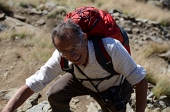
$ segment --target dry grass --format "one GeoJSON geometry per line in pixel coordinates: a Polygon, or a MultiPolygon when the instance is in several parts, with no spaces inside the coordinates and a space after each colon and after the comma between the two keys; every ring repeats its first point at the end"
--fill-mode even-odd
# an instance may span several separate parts
{"type": "Polygon", "coordinates": [[[166,74],[165,76],[161,77],[163,76],[160,76],[158,81],[157,81],[156,85],[153,89],[153,92],[156,97],[160,97],[162,95],[168,95],[166,96],[170,97],[170,89],[169,85],[170,83],[170,79],[166,77],[168,77],[166,74]]]}
{"type": "Polygon", "coordinates": [[[0,33],[0,39],[9,39],[13,40],[18,39],[23,39],[27,37],[32,37],[32,36],[35,32],[34,31],[29,29],[25,27],[21,28],[19,30],[13,29],[9,29],[0,33]]]}
{"type": "MultiPolygon", "coordinates": [[[[41,3],[45,3],[49,0],[8,0],[8,3],[12,3],[14,7],[15,6],[27,4],[32,4],[36,6],[40,5],[41,3]]],[[[7,1],[2,0],[5,2],[7,1]]]]}
{"type": "Polygon", "coordinates": [[[45,62],[46,61],[50,58],[51,55],[54,50],[54,48],[51,42],[51,34],[44,32],[42,31],[44,30],[37,30],[38,33],[32,32],[32,35],[35,35],[31,37],[33,39],[28,38],[24,39],[21,43],[21,45],[27,47],[31,47],[30,56],[31,57],[27,58],[27,62],[29,62],[31,60],[40,60],[45,62]]]}
{"type": "Polygon", "coordinates": [[[153,92],[158,98],[161,95],[169,95],[170,89],[169,84],[170,86],[170,80],[169,82],[170,77],[169,72],[166,71],[167,68],[169,64],[163,59],[158,57],[158,54],[165,52],[169,50],[170,46],[168,43],[159,44],[159,43],[152,42],[143,47],[137,52],[133,53],[132,57],[133,56],[135,60],[135,61],[141,65],[145,68],[147,72],[147,76],[146,77],[149,82],[155,85],[157,85],[153,88],[153,92]]]}
{"type": "Polygon", "coordinates": [[[46,61],[51,55],[54,49],[53,45],[51,43],[51,34],[45,32],[45,34],[41,28],[41,30],[37,29],[36,28],[36,33],[35,30],[31,30],[26,28],[23,28],[19,30],[8,30],[0,33],[0,39],[3,40],[3,39],[8,40],[10,39],[12,41],[19,41],[21,47],[26,47],[30,49],[31,49],[30,52],[29,57],[30,55],[29,59],[28,57],[24,60],[27,62],[29,62],[31,60],[35,60],[35,59],[37,60],[46,61]]]}

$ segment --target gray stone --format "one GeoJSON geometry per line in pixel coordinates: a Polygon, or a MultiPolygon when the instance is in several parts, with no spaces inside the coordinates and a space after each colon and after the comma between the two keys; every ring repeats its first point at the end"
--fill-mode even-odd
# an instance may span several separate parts
{"type": "Polygon", "coordinates": [[[136,21],[140,22],[145,23],[149,20],[141,18],[136,18],[136,21]]]}
{"type": "Polygon", "coordinates": [[[40,25],[44,25],[45,24],[45,20],[43,19],[39,19],[41,20],[36,21],[36,24],[40,25]]]}
{"type": "Polygon", "coordinates": [[[133,33],[138,34],[140,33],[140,29],[138,28],[133,28],[132,31],[133,33]]]}
{"type": "Polygon", "coordinates": [[[34,8],[30,10],[30,14],[34,14],[41,15],[42,13],[42,11],[40,10],[38,10],[34,8]]]}
{"type": "Polygon", "coordinates": [[[0,24],[0,32],[3,31],[5,31],[8,27],[8,26],[4,24],[0,24]]]}
{"type": "Polygon", "coordinates": [[[14,18],[15,18],[24,22],[26,21],[26,17],[20,16],[22,15],[14,14],[14,18]]]}
{"type": "Polygon", "coordinates": [[[53,9],[57,4],[56,4],[52,2],[46,2],[44,5],[47,10],[49,11],[53,9]]]}
{"type": "Polygon", "coordinates": [[[161,112],[170,112],[170,107],[168,107],[161,112]]]}
{"type": "Polygon", "coordinates": [[[4,20],[5,18],[5,13],[1,13],[0,16],[0,20],[4,20]]]}
{"type": "Polygon", "coordinates": [[[47,9],[44,4],[40,4],[37,8],[39,10],[44,11],[42,10],[47,10],[47,9]]]}

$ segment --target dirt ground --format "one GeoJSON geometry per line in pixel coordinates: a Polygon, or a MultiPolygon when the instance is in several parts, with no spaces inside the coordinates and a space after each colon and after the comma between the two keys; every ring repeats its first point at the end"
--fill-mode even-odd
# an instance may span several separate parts
{"type": "MultiPolygon", "coordinates": [[[[28,47],[23,47],[21,44],[20,40],[15,40],[11,41],[10,39],[3,38],[5,39],[0,39],[0,112],[6,104],[7,102],[14,93],[17,90],[23,85],[25,84],[25,79],[27,78],[36,72],[46,61],[36,60],[27,61],[27,58],[29,58],[30,49],[32,48],[28,47]],[[12,90],[12,92],[8,92],[11,90],[12,90]],[[5,94],[8,93],[8,95],[5,94]]],[[[42,15],[33,15],[23,14],[23,9],[19,9],[21,8],[13,10],[15,13],[21,15],[27,18],[26,21],[28,23],[32,25],[34,25],[36,21],[40,20],[38,19],[43,19],[46,21],[45,25],[41,26],[38,27],[46,30],[45,31],[45,32],[50,33],[55,26],[60,20],[52,19],[47,19],[47,17],[42,15]]],[[[78,98],[80,99],[77,109],[84,111],[88,108],[85,107],[85,105],[92,101],[94,100],[92,99],[88,101],[86,100],[87,96],[83,96],[78,98]]],[[[44,90],[39,93],[43,96],[39,99],[39,102],[42,102],[43,100],[47,100],[46,93],[46,92],[48,89],[48,87],[54,82],[51,82],[44,90]]],[[[0,23],[2,22],[4,21],[0,21],[0,23]]],[[[58,79],[56,77],[56,79],[54,81],[58,79]]]]}
{"type": "MultiPolygon", "coordinates": [[[[25,84],[25,79],[36,72],[45,62],[36,60],[28,62],[25,62],[25,60],[28,56],[29,54],[29,49],[24,47],[21,47],[19,41],[12,41],[12,42],[8,40],[1,40],[0,43],[0,53],[1,51],[0,58],[0,81],[0,112],[6,104],[10,97],[11,96],[13,96],[14,92],[20,87],[25,84]],[[18,55],[14,52],[17,51],[15,50],[20,51],[20,55],[18,55]],[[11,90],[13,91],[9,93],[8,93],[11,90]],[[8,94],[6,97],[6,94],[7,92],[8,94]]],[[[87,96],[80,96],[82,97],[78,97],[79,101],[77,105],[77,110],[80,110],[85,112],[87,109],[85,105],[86,105],[93,101],[94,103],[94,100],[92,99],[87,100],[87,96]]],[[[52,82],[44,89],[39,93],[43,96],[39,99],[39,102],[42,102],[43,100],[47,100],[46,93],[46,92],[51,84],[56,80],[57,80],[57,78],[52,82]]]]}

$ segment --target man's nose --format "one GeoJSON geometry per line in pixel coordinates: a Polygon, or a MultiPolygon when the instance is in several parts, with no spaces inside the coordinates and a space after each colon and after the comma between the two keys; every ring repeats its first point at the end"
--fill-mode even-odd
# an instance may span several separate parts
{"type": "Polygon", "coordinates": [[[76,52],[72,51],[70,51],[69,54],[70,57],[74,57],[76,54],[76,52]]]}

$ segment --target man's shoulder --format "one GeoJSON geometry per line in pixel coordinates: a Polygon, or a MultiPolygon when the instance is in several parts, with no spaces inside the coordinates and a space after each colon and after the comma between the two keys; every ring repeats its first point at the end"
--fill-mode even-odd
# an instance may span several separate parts
{"type": "Polygon", "coordinates": [[[102,38],[103,43],[110,44],[114,44],[118,42],[119,41],[111,37],[104,37],[106,38],[102,38]]]}
{"type": "MultiPolygon", "coordinates": [[[[120,41],[118,40],[117,40],[111,37],[104,37],[106,38],[101,38],[102,41],[104,46],[106,47],[108,45],[114,45],[118,43],[120,41]]],[[[93,43],[90,39],[88,43],[90,43],[87,45],[92,45],[93,43]]]]}

